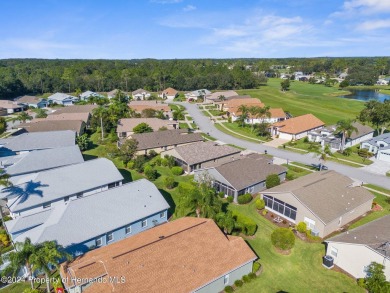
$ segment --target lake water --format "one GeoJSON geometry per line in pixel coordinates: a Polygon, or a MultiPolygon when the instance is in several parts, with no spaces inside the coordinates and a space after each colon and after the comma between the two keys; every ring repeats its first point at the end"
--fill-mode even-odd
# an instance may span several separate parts
{"type": "Polygon", "coordinates": [[[352,92],[352,94],[351,95],[347,95],[339,96],[343,98],[360,100],[362,101],[377,100],[382,102],[387,99],[389,99],[390,101],[390,95],[381,93],[381,92],[373,90],[355,90],[350,92],[352,92]]]}

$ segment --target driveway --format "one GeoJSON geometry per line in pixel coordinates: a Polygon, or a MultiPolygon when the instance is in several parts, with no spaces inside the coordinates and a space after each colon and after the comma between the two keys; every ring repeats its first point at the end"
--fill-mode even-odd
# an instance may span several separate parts
{"type": "Polygon", "coordinates": [[[374,159],[372,159],[374,163],[370,165],[366,166],[360,169],[363,169],[369,172],[377,174],[386,175],[386,173],[390,171],[390,162],[386,162],[378,160],[374,159]]]}
{"type": "MultiPolygon", "coordinates": [[[[314,157],[313,154],[301,154],[282,149],[274,148],[274,147],[242,140],[231,136],[222,132],[215,128],[213,124],[208,117],[204,116],[198,108],[196,104],[192,104],[184,102],[179,103],[180,104],[187,108],[188,112],[202,131],[223,142],[236,145],[240,147],[263,153],[266,151],[271,155],[283,159],[303,163],[308,165],[315,164],[319,164],[319,159],[314,157]]],[[[327,167],[347,176],[362,182],[366,182],[390,189],[390,178],[383,175],[376,174],[364,169],[351,167],[333,162],[326,162],[325,164],[327,167]]]]}
{"type": "Polygon", "coordinates": [[[263,144],[264,146],[268,146],[272,147],[277,148],[280,146],[281,146],[286,143],[290,141],[288,140],[287,140],[279,138],[276,138],[271,141],[264,143],[263,144]]]}

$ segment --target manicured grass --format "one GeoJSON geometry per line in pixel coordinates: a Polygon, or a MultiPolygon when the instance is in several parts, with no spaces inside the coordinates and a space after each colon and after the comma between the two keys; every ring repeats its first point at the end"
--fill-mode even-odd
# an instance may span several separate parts
{"type": "Polygon", "coordinates": [[[259,292],[365,292],[361,288],[357,286],[355,280],[341,273],[331,270],[325,269],[322,265],[322,257],[325,252],[325,248],[323,244],[317,243],[306,243],[298,239],[290,255],[282,255],[276,252],[270,241],[270,236],[276,226],[257,213],[254,200],[251,204],[239,206],[237,205],[229,205],[229,209],[238,211],[253,219],[259,226],[254,238],[247,239],[247,242],[259,257],[259,261],[263,266],[263,273],[258,277],[250,282],[245,284],[234,292],[256,293],[259,292]]]}
{"type": "Polygon", "coordinates": [[[190,116],[186,115],[186,120],[191,121],[194,119],[190,116]]]}
{"type": "Polygon", "coordinates": [[[179,123],[179,128],[182,129],[188,129],[189,127],[190,126],[186,123],[179,123]]]}
{"type": "Polygon", "coordinates": [[[20,283],[15,283],[5,288],[1,289],[0,290],[1,293],[22,293],[25,289],[30,288],[30,283],[28,282],[18,282],[20,283]]]}
{"type": "Polygon", "coordinates": [[[253,132],[251,127],[250,125],[246,125],[243,127],[237,123],[235,123],[223,122],[223,125],[229,129],[240,134],[247,136],[256,140],[267,141],[268,141],[268,139],[264,137],[261,137],[257,135],[253,132]]]}
{"type": "Polygon", "coordinates": [[[203,133],[202,134],[202,136],[207,140],[214,141],[218,140],[217,139],[207,134],[203,133]]]}
{"type": "Polygon", "coordinates": [[[210,113],[214,116],[220,116],[225,114],[225,113],[224,111],[214,110],[209,110],[210,113]]]}
{"type": "MultiPolygon", "coordinates": [[[[359,163],[357,164],[369,165],[373,163],[374,162],[368,159],[365,159],[358,155],[357,153],[353,152],[350,156],[346,156],[340,153],[334,151],[333,156],[336,159],[340,159],[347,160],[349,161],[359,163]]],[[[340,163],[344,163],[342,161],[338,160],[336,160],[340,163]]]]}
{"type": "Polygon", "coordinates": [[[169,106],[172,111],[180,109],[185,109],[185,107],[181,105],[175,104],[169,104],[169,106]]]}
{"type": "MultiPolygon", "coordinates": [[[[240,139],[245,140],[252,142],[254,142],[263,143],[257,139],[259,138],[253,138],[245,137],[241,135],[234,133],[226,129],[218,123],[216,123],[215,122],[214,127],[223,132],[229,135],[240,139]]],[[[243,135],[247,136],[247,135],[243,133],[243,135]]]]}
{"type": "Polygon", "coordinates": [[[375,211],[370,213],[366,216],[354,223],[349,226],[349,230],[360,226],[377,219],[387,215],[390,214],[390,197],[371,191],[370,192],[375,195],[375,197],[374,202],[378,203],[383,209],[380,211],[375,211]]]}
{"type": "Polygon", "coordinates": [[[211,116],[207,111],[203,110],[204,111],[201,111],[203,115],[208,116],[206,117],[211,117],[211,116]]]}
{"type": "Polygon", "coordinates": [[[240,150],[246,150],[246,149],[233,144],[226,144],[230,146],[231,146],[240,150]]]}
{"type": "Polygon", "coordinates": [[[384,188],[376,185],[370,184],[365,184],[363,185],[367,187],[378,191],[381,192],[388,194],[390,198],[390,190],[384,188]]]}
{"type": "Polygon", "coordinates": [[[313,172],[310,171],[296,166],[290,165],[292,164],[286,165],[288,164],[284,164],[282,165],[288,169],[287,174],[288,176],[292,176],[293,179],[295,179],[309,174],[313,172]]]}
{"type": "Polygon", "coordinates": [[[246,90],[238,90],[237,92],[242,95],[246,94],[259,99],[267,105],[273,108],[282,108],[295,116],[311,113],[329,125],[334,124],[341,119],[355,119],[357,115],[364,107],[364,103],[360,101],[346,99],[332,96],[335,93],[339,92],[338,88],[334,87],[326,87],[323,85],[313,85],[302,82],[291,82],[290,91],[284,92],[280,92],[280,79],[270,78],[266,86],[262,86],[258,89],[246,90]]]}

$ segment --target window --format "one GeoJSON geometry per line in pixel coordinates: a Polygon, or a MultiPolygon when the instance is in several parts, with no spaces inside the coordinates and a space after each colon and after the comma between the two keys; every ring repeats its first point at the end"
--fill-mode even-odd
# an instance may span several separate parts
{"type": "Polygon", "coordinates": [[[164,218],[165,216],[165,211],[164,211],[160,213],[160,218],[164,218]]]}
{"type": "Polygon", "coordinates": [[[131,226],[129,225],[130,226],[126,226],[125,230],[125,234],[130,234],[131,232],[131,226]]]}
{"type": "Polygon", "coordinates": [[[64,202],[68,202],[69,200],[69,196],[65,196],[67,197],[64,197],[64,202]]]}
{"type": "Polygon", "coordinates": [[[228,274],[224,276],[224,285],[227,285],[229,282],[229,274],[228,274]]]}
{"type": "Polygon", "coordinates": [[[330,253],[333,257],[337,257],[338,253],[338,249],[334,248],[336,247],[331,247],[331,249],[330,253]]]}
{"type": "Polygon", "coordinates": [[[142,228],[147,227],[147,220],[143,220],[141,224],[142,228]]]}
{"type": "Polygon", "coordinates": [[[98,247],[102,246],[102,238],[97,238],[99,239],[96,239],[95,243],[96,247],[98,247]]]}
{"type": "Polygon", "coordinates": [[[116,186],[116,182],[108,184],[108,189],[110,189],[116,186]]]}
{"type": "Polygon", "coordinates": [[[44,209],[51,207],[51,203],[44,203],[43,206],[44,209]]]}
{"type": "Polygon", "coordinates": [[[122,137],[126,137],[127,135],[127,133],[126,132],[122,132],[121,135],[122,137]]]}
{"type": "Polygon", "coordinates": [[[82,198],[83,197],[83,193],[77,193],[76,196],[78,198],[82,198]]]}
{"type": "Polygon", "coordinates": [[[111,232],[112,233],[108,233],[107,236],[107,242],[109,242],[113,240],[114,238],[113,237],[113,233],[111,232]]]}

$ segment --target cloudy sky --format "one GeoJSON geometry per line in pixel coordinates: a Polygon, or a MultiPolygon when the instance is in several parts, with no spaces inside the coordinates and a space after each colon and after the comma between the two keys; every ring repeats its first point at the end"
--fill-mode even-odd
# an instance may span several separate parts
{"type": "Polygon", "coordinates": [[[80,58],[91,59],[100,58],[115,59],[156,58],[160,59],[183,58],[298,57],[333,56],[388,56],[390,51],[390,0],[226,0],[56,0],[14,0],[0,2],[0,58],[80,58]]]}

